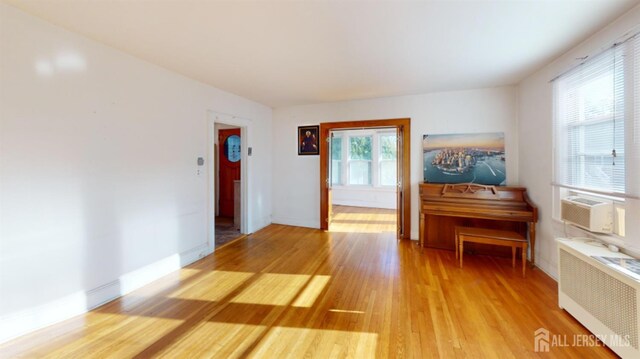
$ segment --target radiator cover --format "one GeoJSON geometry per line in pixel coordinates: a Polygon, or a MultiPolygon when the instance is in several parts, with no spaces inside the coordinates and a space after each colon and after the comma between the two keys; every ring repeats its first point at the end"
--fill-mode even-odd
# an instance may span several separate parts
{"type": "Polygon", "coordinates": [[[592,258],[591,256],[629,257],[621,253],[610,252],[605,248],[591,245],[580,239],[566,240],[558,239],[559,291],[559,306],[567,311],[615,352],[622,357],[636,358],[640,357],[639,340],[640,324],[638,320],[639,296],[640,283],[634,279],[592,258]],[[629,339],[629,343],[620,343],[615,337],[629,339]]]}

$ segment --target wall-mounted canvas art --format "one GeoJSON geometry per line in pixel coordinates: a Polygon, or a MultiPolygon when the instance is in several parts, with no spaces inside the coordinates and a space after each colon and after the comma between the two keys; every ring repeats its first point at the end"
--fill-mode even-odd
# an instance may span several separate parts
{"type": "Polygon", "coordinates": [[[506,185],[505,149],[504,142],[504,133],[481,133],[477,134],[459,134],[423,135],[423,147],[424,181],[432,183],[475,183],[487,185],[506,185]]]}

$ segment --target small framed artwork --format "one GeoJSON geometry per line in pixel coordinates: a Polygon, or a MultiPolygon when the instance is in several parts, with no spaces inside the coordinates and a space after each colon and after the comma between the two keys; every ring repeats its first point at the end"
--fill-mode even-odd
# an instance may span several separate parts
{"type": "Polygon", "coordinates": [[[318,138],[319,130],[319,126],[315,125],[316,126],[298,126],[298,155],[319,155],[319,151],[320,143],[318,138]]]}

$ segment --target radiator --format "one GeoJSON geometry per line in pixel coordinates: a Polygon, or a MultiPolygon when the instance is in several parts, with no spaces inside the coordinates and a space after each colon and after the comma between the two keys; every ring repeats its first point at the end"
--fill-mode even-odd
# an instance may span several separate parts
{"type": "Polygon", "coordinates": [[[633,278],[591,257],[594,256],[619,257],[631,258],[624,254],[612,252],[605,247],[592,245],[581,239],[558,239],[559,299],[559,306],[569,313],[617,354],[624,358],[640,358],[639,340],[640,326],[638,311],[640,307],[639,294],[640,282],[633,278]]]}

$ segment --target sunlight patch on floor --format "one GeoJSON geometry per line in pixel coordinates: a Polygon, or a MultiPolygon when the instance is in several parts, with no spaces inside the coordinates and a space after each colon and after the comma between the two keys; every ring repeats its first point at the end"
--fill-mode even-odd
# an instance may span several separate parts
{"type": "Polygon", "coordinates": [[[395,210],[374,208],[366,208],[342,206],[334,206],[331,217],[329,231],[339,233],[386,233],[390,232],[395,233],[397,230],[397,214],[395,210]]]}
{"type": "Polygon", "coordinates": [[[273,273],[261,273],[259,278],[252,283],[238,295],[231,300],[231,302],[248,304],[273,305],[285,306],[289,304],[300,291],[310,278],[310,275],[279,274],[273,273]]]}
{"type": "Polygon", "coordinates": [[[350,310],[332,309],[328,310],[331,312],[341,313],[356,314],[362,314],[366,313],[364,311],[350,310]]]}
{"type": "MultiPolygon", "coordinates": [[[[334,219],[345,220],[360,220],[372,217],[372,213],[334,213],[334,219]]],[[[393,213],[375,213],[373,215],[376,221],[396,221],[397,214],[393,213]]]]}
{"type": "Polygon", "coordinates": [[[235,358],[246,356],[246,352],[255,342],[259,340],[268,327],[259,325],[239,324],[212,322],[202,322],[192,329],[177,342],[165,349],[158,357],[169,358],[187,357],[196,358],[235,358]]]}
{"type": "Polygon", "coordinates": [[[300,358],[304,357],[329,358],[374,358],[377,348],[378,334],[374,333],[344,331],[302,328],[273,327],[259,343],[249,356],[253,358],[300,358]]]}
{"type": "Polygon", "coordinates": [[[316,300],[324,289],[330,280],[331,276],[321,275],[315,275],[309,282],[303,291],[298,296],[293,303],[292,306],[297,307],[312,307],[316,300]]]}
{"type": "Polygon", "coordinates": [[[181,279],[185,279],[190,277],[201,272],[201,270],[200,269],[190,268],[183,268],[179,270],[179,271],[181,279]]]}
{"type": "Polygon", "coordinates": [[[218,271],[211,271],[204,275],[200,280],[206,282],[207,286],[200,286],[196,285],[188,287],[184,290],[178,291],[169,295],[169,297],[175,298],[196,300],[219,301],[224,298],[244,283],[256,273],[244,272],[218,271]],[[211,288],[215,288],[215,290],[211,290],[211,288]]]}
{"type": "Polygon", "coordinates": [[[199,275],[202,271],[198,269],[188,268],[183,268],[175,272],[173,272],[154,282],[154,286],[146,286],[126,294],[119,301],[119,310],[130,310],[141,304],[139,303],[147,298],[161,295],[165,297],[167,292],[171,293],[179,291],[183,291],[189,286],[183,287],[185,283],[199,275]]]}
{"type": "Polygon", "coordinates": [[[355,228],[351,225],[346,226],[342,226],[334,224],[332,224],[328,232],[337,233],[362,233],[375,234],[392,233],[396,233],[395,225],[392,229],[381,229],[373,228],[357,227],[355,228]]]}
{"type": "Polygon", "coordinates": [[[115,357],[131,357],[145,349],[182,324],[185,320],[154,317],[131,316],[127,315],[91,313],[93,321],[107,320],[113,322],[115,330],[103,325],[98,326],[99,330],[92,330],[90,325],[84,334],[84,341],[90,344],[83,346],[79,349],[73,346],[64,347],[59,351],[45,353],[49,357],[115,357]],[[121,321],[130,320],[132,324],[126,328],[119,326],[121,321]]]}

